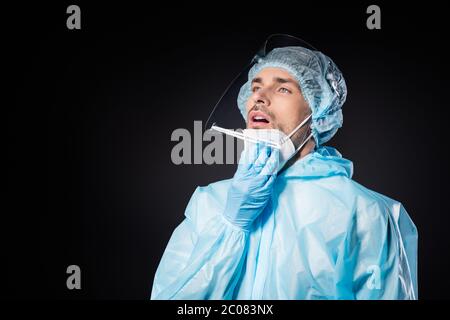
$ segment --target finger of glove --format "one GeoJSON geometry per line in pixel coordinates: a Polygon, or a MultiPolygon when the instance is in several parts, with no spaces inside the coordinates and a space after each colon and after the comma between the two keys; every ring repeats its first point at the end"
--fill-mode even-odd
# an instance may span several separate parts
{"type": "Polygon", "coordinates": [[[268,178],[263,187],[264,190],[269,190],[274,182],[277,176],[276,174],[271,174],[273,175],[268,176],[268,178]]]}
{"type": "Polygon", "coordinates": [[[280,151],[276,148],[271,148],[271,152],[269,157],[265,163],[260,173],[262,175],[266,175],[270,176],[272,175],[276,175],[279,163],[279,155],[280,151]]]}
{"type": "Polygon", "coordinates": [[[254,163],[253,166],[254,171],[259,174],[261,171],[265,166],[271,154],[271,148],[268,146],[264,144],[260,144],[258,147],[258,151],[259,151],[258,157],[254,163]]]}
{"type": "Polygon", "coordinates": [[[250,143],[246,143],[244,148],[241,154],[238,167],[238,171],[248,171],[256,160],[258,155],[258,146],[256,143],[252,143],[248,142],[250,143]]]}

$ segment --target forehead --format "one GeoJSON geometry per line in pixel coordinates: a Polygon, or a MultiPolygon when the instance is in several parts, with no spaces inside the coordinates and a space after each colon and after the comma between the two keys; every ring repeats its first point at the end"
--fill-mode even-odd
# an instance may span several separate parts
{"type": "Polygon", "coordinates": [[[287,71],[285,69],[274,67],[267,67],[265,68],[264,68],[254,76],[254,80],[256,78],[260,78],[263,80],[272,81],[272,79],[277,78],[282,78],[290,80],[297,82],[295,78],[287,71]]]}

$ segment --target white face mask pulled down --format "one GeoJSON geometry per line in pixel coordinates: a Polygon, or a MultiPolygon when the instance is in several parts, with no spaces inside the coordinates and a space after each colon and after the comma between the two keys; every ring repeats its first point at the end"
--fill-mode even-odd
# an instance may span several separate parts
{"type": "Polygon", "coordinates": [[[259,143],[267,144],[268,146],[279,149],[279,160],[278,171],[280,171],[289,160],[306,144],[313,135],[312,133],[296,148],[291,138],[294,134],[308,122],[312,115],[311,113],[296,127],[287,135],[279,129],[244,129],[242,133],[228,129],[225,129],[214,125],[210,128],[212,129],[228,135],[244,140],[244,149],[250,147],[250,144],[259,143]]]}

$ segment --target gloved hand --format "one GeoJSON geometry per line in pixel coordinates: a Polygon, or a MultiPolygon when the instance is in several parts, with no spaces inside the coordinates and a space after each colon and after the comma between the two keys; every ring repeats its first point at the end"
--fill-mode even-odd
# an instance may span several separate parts
{"type": "Polygon", "coordinates": [[[244,149],[241,155],[237,170],[232,180],[228,194],[224,214],[225,218],[233,224],[247,231],[249,230],[251,225],[263,210],[269,201],[275,179],[277,172],[279,157],[279,149],[268,147],[267,145],[259,143],[249,143],[244,149]]]}

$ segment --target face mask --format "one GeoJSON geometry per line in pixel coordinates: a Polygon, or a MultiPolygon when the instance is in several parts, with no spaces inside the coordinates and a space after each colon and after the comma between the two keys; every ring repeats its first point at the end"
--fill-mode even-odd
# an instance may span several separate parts
{"type": "Polygon", "coordinates": [[[278,171],[282,169],[285,164],[304,146],[312,136],[312,132],[296,149],[290,138],[302,127],[306,124],[311,117],[311,114],[301,122],[297,127],[293,129],[289,135],[287,135],[281,131],[277,129],[243,129],[244,143],[244,148],[248,148],[253,143],[263,143],[267,144],[272,147],[280,150],[279,155],[280,156],[279,161],[278,171]]]}
{"type": "Polygon", "coordinates": [[[213,125],[211,129],[215,130],[228,135],[244,140],[244,148],[249,148],[251,143],[263,143],[275,148],[280,149],[280,156],[278,169],[277,171],[281,170],[286,163],[306,144],[313,135],[312,132],[296,149],[290,138],[302,127],[305,125],[312,115],[311,114],[303,120],[297,127],[293,129],[289,135],[288,135],[277,129],[244,129],[242,133],[213,125]]]}

